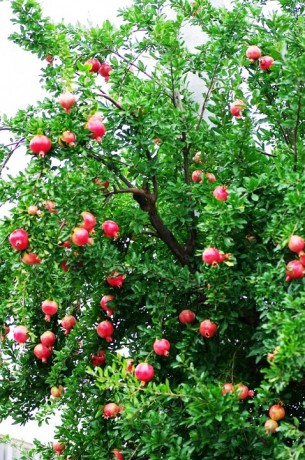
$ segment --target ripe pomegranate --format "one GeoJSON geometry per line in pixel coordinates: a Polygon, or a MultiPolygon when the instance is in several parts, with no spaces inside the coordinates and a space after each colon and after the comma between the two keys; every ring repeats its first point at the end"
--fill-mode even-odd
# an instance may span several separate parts
{"type": "Polygon", "coordinates": [[[286,266],[286,281],[289,282],[293,279],[302,278],[304,275],[304,267],[300,261],[296,260],[291,260],[293,261],[288,262],[286,266]]]}
{"type": "Polygon", "coordinates": [[[37,359],[41,360],[44,363],[46,363],[52,353],[52,350],[41,343],[37,345],[36,345],[33,351],[37,359]]]}
{"type": "Polygon", "coordinates": [[[62,318],[61,323],[62,328],[65,330],[65,334],[68,335],[75,326],[77,321],[75,317],[71,315],[67,315],[62,318]]]}
{"type": "Polygon", "coordinates": [[[99,337],[106,339],[107,342],[111,342],[112,340],[112,335],[114,331],[114,328],[111,322],[107,320],[105,320],[98,324],[96,328],[96,331],[99,337]]]}
{"type": "Polygon", "coordinates": [[[269,410],[269,416],[272,420],[277,421],[278,421],[284,418],[285,416],[285,410],[281,403],[273,405],[272,405],[269,410]]]}
{"type": "Polygon", "coordinates": [[[40,336],[40,340],[43,345],[47,347],[52,347],[54,344],[56,340],[56,335],[51,331],[46,331],[40,336]]]}
{"type": "Polygon", "coordinates": [[[105,364],[106,359],[105,356],[105,351],[101,350],[102,351],[99,351],[98,355],[92,355],[91,358],[91,362],[93,366],[100,366],[104,364],[105,364]]]}
{"type": "Polygon", "coordinates": [[[50,200],[46,200],[45,203],[45,208],[51,213],[57,214],[58,212],[58,211],[54,209],[56,205],[56,203],[54,201],[50,200]]]}
{"type": "Polygon", "coordinates": [[[193,171],[192,175],[192,179],[194,182],[201,183],[202,181],[203,171],[199,170],[194,170],[196,171],[193,171]]]}
{"type": "Polygon", "coordinates": [[[112,67],[108,64],[104,62],[105,63],[102,63],[98,71],[101,76],[105,78],[106,81],[108,81],[110,76],[111,75],[109,75],[112,70],[112,67]]]}
{"type": "Polygon", "coordinates": [[[234,387],[232,383],[225,383],[222,388],[222,395],[224,395],[228,393],[234,393],[235,391],[234,387]]]}
{"type": "Polygon", "coordinates": [[[119,227],[117,223],[113,221],[109,220],[106,220],[101,226],[105,236],[109,238],[114,238],[114,239],[118,238],[119,234],[119,227]]]}
{"type": "Polygon", "coordinates": [[[52,66],[53,62],[54,59],[52,55],[48,54],[45,59],[48,63],[48,64],[52,66]]]}
{"type": "Polygon", "coordinates": [[[16,229],[10,234],[9,238],[9,242],[12,247],[16,250],[24,250],[28,247],[29,241],[28,233],[25,230],[21,229],[16,229]]]}
{"type": "Polygon", "coordinates": [[[202,163],[201,158],[201,151],[198,151],[194,156],[193,158],[192,158],[194,162],[198,163],[202,163]]]}
{"type": "Polygon", "coordinates": [[[59,97],[58,101],[61,106],[61,108],[62,106],[67,113],[69,113],[70,112],[72,107],[76,101],[76,97],[71,93],[70,92],[66,92],[62,94],[59,97]]]}
{"type": "Polygon", "coordinates": [[[275,420],[269,419],[268,418],[264,425],[266,433],[269,434],[270,434],[274,433],[277,429],[278,428],[278,424],[275,420]]]}
{"type": "Polygon", "coordinates": [[[15,327],[13,333],[13,337],[15,341],[22,345],[24,344],[29,337],[28,332],[28,328],[25,326],[20,325],[15,327]]]}
{"type": "Polygon", "coordinates": [[[83,246],[89,243],[89,235],[88,230],[82,227],[75,227],[71,236],[71,240],[75,245],[79,246],[83,246]]]}
{"type": "Polygon", "coordinates": [[[69,266],[66,260],[63,261],[59,263],[61,264],[59,264],[61,268],[64,272],[68,272],[69,270],[69,266]]]}
{"type": "Polygon", "coordinates": [[[230,104],[230,111],[231,115],[236,117],[237,118],[242,118],[241,113],[244,110],[246,106],[245,102],[241,100],[236,100],[230,104]]]}
{"type": "Polygon", "coordinates": [[[52,316],[56,314],[58,310],[58,305],[56,301],[51,300],[47,299],[48,300],[43,301],[41,307],[42,310],[45,314],[45,318],[43,318],[47,321],[50,321],[52,316]]]}
{"type": "Polygon", "coordinates": [[[252,46],[249,46],[246,52],[246,57],[252,61],[253,62],[257,60],[261,57],[261,51],[259,47],[255,45],[250,45],[252,46]]]}
{"type": "Polygon", "coordinates": [[[212,173],[206,173],[206,175],[205,175],[209,183],[210,182],[215,182],[216,180],[216,176],[212,173]]]}
{"type": "Polygon", "coordinates": [[[110,286],[115,287],[121,288],[122,287],[124,282],[125,276],[124,274],[120,274],[118,271],[114,271],[110,273],[110,274],[106,279],[107,282],[110,286]]]}
{"type": "Polygon", "coordinates": [[[82,218],[83,216],[83,221],[82,225],[80,225],[81,228],[85,228],[88,232],[92,231],[96,224],[96,219],[94,215],[87,211],[85,211],[81,213],[82,218]]]}
{"type": "Polygon", "coordinates": [[[108,307],[108,302],[112,302],[114,300],[114,296],[112,295],[107,295],[103,296],[100,302],[100,305],[105,312],[106,310],[107,315],[110,316],[113,314],[113,309],[108,307]]]}
{"type": "Polygon", "coordinates": [[[104,418],[109,419],[107,418],[112,418],[116,417],[118,413],[122,411],[122,407],[117,405],[116,403],[109,403],[105,405],[103,409],[103,414],[104,418]]]}
{"type": "Polygon", "coordinates": [[[58,456],[61,455],[61,454],[65,448],[65,444],[58,441],[54,441],[52,447],[54,451],[55,451],[58,456]]]}
{"type": "Polygon", "coordinates": [[[124,460],[124,457],[121,451],[122,450],[116,449],[115,449],[112,451],[113,455],[113,459],[122,460],[124,460]]]}
{"type": "Polygon", "coordinates": [[[85,126],[92,134],[91,137],[92,138],[97,140],[97,142],[101,142],[103,136],[105,135],[106,131],[105,125],[102,122],[100,118],[95,115],[93,115],[93,116],[89,118],[85,126]]]}
{"type": "Polygon", "coordinates": [[[71,245],[70,240],[67,240],[61,245],[66,248],[71,248],[71,245]]]}
{"type": "Polygon", "coordinates": [[[255,390],[248,390],[248,397],[250,398],[254,397],[255,392],[253,391],[255,390]]]}
{"type": "Polygon", "coordinates": [[[96,73],[99,71],[101,64],[99,60],[95,58],[90,58],[85,63],[85,64],[90,65],[89,72],[96,73]]]}
{"type": "Polygon", "coordinates": [[[210,338],[214,336],[218,328],[218,326],[214,323],[209,320],[205,320],[201,322],[199,327],[199,331],[202,336],[206,338],[210,338]]]}
{"type": "Polygon", "coordinates": [[[156,340],[153,345],[153,349],[157,355],[164,356],[168,356],[169,354],[170,346],[171,346],[169,341],[166,339],[158,339],[160,340],[156,340]]]}
{"type": "Polygon", "coordinates": [[[47,136],[38,134],[31,139],[29,147],[30,147],[31,151],[41,157],[44,157],[49,150],[51,149],[52,145],[51,141],[47,136]]]}
{"type": "Polygon", "coordinates": [[[61,385],[57,387],[56,386],[52,387],[50,391],[51,396],[53,396],[55,398],[59,398],[61,397],[63,392],[64,392],[64,389],[61,385]]]}
{"type": "Polygon", "coordinates": [[[242,400],[246,399],[249,395],[249,390],[247,386],[241,383],[237,385],[237,389],[236,390],[238,397],[238,399],[242,400]]]}
{"type": "Polygon", "coordinates": [[[41,263],[41,259],[39,259],[37,255],[34,253],[24,253],[21,259],[23,263],[27,264],[28,265],[39,264],[41,263]]]}
{"type": "Polygon", "coordinates": [[[188,309],[181,311],[179,315],[179,321],[184,324],[188,323],[190,324],[194,322],[195,320],[195,313],[192,311],[188,309]]]}
{"type": "Polygon", "coordinates": [[[127,359],[126,362],[126,371],[128,372],[132,372],[134,367],[133,366],[133,361],[135,360],[131,359],[127,359]]]}
{"type": "Polygon", "coordinates": [[[270,56],[263,56],[265,57],[261,57],[261,59],[259,61],[259,68],[264,71],[269,70],[272,65],[273,65],[274,61],[274,59],[270,56]]]}
{"type": "Polygon", "coordinates": [[[135,369],[135,377],[144,384],[149,381],[154,377],[154,370],[153,366],[149,364],[144,362],[137,365],[135,369]]]}
{"type": "Polygon", "coordinates": [[[219,186],[215,188],[213,192],[213,195],[217,200],[222,201],[226,201],[228,198],[229,194],[226,186],[219,186]]]}
{"type": "Polygon", "coordinates": [[[76,142],[76,137],[74,133],[70,131],[64,131],[62,134],[61,138],[60,136],[60,141],[64,142],[66,144],[70,144],[68,145],[74,146],[76,145],[75,140],[76,142]]]}
{"type": "Polygon", "coordinates": [[[28,207],[27,211],[29,215],[37,215],[38,211],[38,207],[34,205],[32,205],[28,207]]]}
{"type": "Polygon", "coordinates": [[[291,251],[296,253],[300,253],[304,249],[305,245],[305,242],[303,238],[296,235],[291,235],[288,241],[288,246],[291,251]]]}
{"type": "Polygon", "coordinates": [[[202,261],[210,265],[217,265],[220,261],[221,258],[220,253],[218,249],[214,247],[209,247],[205,249],[202,254],[202,261]]]}

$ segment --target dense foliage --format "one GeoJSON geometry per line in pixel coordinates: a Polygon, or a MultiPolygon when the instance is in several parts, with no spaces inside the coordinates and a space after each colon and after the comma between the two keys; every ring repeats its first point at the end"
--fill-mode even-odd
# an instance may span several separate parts
{"type": "MultiPolygon", "coordinates": [[[[14,117],[1,120],[1,131],[9,131],[11,141],[1,145],[2,174],[9,160],[18,162],[24,145],[29,163],[18,176],[1,179],[0,202],[11,204],[10,214],[1,221],[0,277],[2,337],[1,344],[0,419],[11,415],[21,425],[34,417],[43,422],[58,410],[63,418],[55,437],[64,447],[62,458],[98,460],[115,458],[153,460],[243,459],[305,459],[304,429],[305,301],[303,266],[294,262],[286,274],[285,264],[300,257],[286,246],[291,235],[305,236],[305,222],[302,214],[305,204],[305,123],[305,43],[303,2],[281,0],[277,13],[262,13],[263,1],[236,1],[230,10],[213,7],[208,1],[164,0],[135,0],[133,6],[119,12],[123,24],[117,29],[107,21],[93,28],[51,23],[35,0],[15,0],[11,2],[16,31],[10,39],[42,60],[41,82],[49,95],[42,101],[18,111],[14,117]],[[191,52],[180,33],[186,24],[200,27],[208,39],[191,52]],[[274,433],[266,433],[265,425],[271,405],[282,405],[287,413],[274,433]],[[47,329],[57,336],[43,361],[34,349],[47,329]],[[274,62],[262,70],[262,59],[251,60],[245,55],[250,44],[258,46],[264,56],[271,56],[274,62]],[[154,377],[145,384],[135,374],[136,365],[147,362],[154,367],[154,377]],[[187,85],[193,75],[201,78],[203,99],[199,106],[187,85]],[[94,230],[75,236],[83,226],[83,212],[91,213],[97,220],[94,230]],[[170,341],[169,355],[159,355],[152,349],[156,338],[170,341]],[[212,265],[201,259],[204,249],[215,246],[221,252],[212,265]],[[45,300],[55,301],[59,307],[47,322],[41,307],[45,300]],[[12,334],[16,326],[27,326],[29,337],[22,346],[12,334]],[[106,236],[102,224],[110,220],[119,225],[119,235],[106,236]],[[112,322],[114,331],[101,337],[95,328],[105,320],[112,322]],[[115,272],[124,276],[122,287],[111,286],[105,279],[115,272]],[[197,318],[190,324],[177,319],[182,310],[192,310],[197,318]],[[18,228],[28,233],[29,243],[20,246],[20,233],[13,242],[11,234],[18,228]],[[95,58],[110,65],[98,74],[87,60],[95,58]],[[201,324],[205,319],[217,324],[217,332],[205,335],[201,324]],[[77,325],[65,331],[63,316],[74,315],[77,325]],[[105,417],[104,405],[115,402],[113,417],[105,417]],[[212,191],[223,185],[219,201],[212,191]],[[222,389],[225,383],[234,385],[226,395],[222,389]],[[37,134],[50,138],[40,145],[37,134]],[[66,137],[65,132],[75,133],[75,138],[66,137]],[[240,393],[245,384],[251,392],[240,393]]],[[[49,445],[35,444],[45,460],[56,456],[50,439],[49,445]]]]}

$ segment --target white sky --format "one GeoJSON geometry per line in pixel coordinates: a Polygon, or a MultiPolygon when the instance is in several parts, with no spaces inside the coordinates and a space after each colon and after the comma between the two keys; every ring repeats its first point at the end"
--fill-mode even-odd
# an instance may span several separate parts
{"type": "MultiPolygon", "coordinates": [[[[11,14],[8,0],[0,3],[0,44],[2,67],[0,75],[0,115],[4,114],[13,115],[20,108],[24,108],[29,104],[33,104],[44,97],[39,81],[40,70],[42,63],[36,56],[22,50],[17,46],[7,40],[8,35],[14,30],[10,20],[11,14]]],[[[108,19],[117,24],[116,14],[117,10],[132,3],[132,0],[86,0],[82,1],[70,0],[39,0],[46,15],[50,16],[56,22],[62,20],[67,23],[74,23],[78,21],[86,25],[96,25],[108,19]]],[[[49,427],[38,428],[36,423],[31,423],[25,428],[10,424],[9,420],[0,424],[0,434],[8,434],[15,438],[30,442],[35,438],[43,442],[53,441],[53,427],[56,423],[56,419],[49,427]]],[[[214,0],[214,4],[218,5],[229,4],[231,0],[214,0]]],[[[194,39],[194,29],[190,37],[194,39]]],[[[12,166],[12,172],[17,171],[17,164],[15,170],[12,166]]],[[[269,2],[275,5],[276,2],[269,2]]]]}

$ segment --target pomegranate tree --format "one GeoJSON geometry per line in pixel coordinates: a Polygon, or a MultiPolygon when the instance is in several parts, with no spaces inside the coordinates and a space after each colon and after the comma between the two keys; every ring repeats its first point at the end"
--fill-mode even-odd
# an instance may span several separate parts
{"type": "Polygon", "coordinates": [[[38,134],[31,139],[29,146],[31,151],[41,157],[44,157],[48,151],[52,148],[52,144],[51,140],[47,136],[39,134],[38,134]]]}
{"type": "Polygon", "coordinates": [[[9,242],[14,249],[19,251],[27,249],[27,248],[29,244],[29,240],[28,233],[23,229],[16,229],[10,234],[9,238],[9,242]]]}

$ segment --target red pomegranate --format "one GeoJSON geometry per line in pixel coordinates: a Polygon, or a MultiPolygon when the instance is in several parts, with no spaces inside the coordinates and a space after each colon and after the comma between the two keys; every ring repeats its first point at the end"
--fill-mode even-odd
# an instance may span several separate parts
{"type": "Polygon", "coordinates": [[[154,370],[153,366],[149,364],[144,362],[137,365],[135,369],[135,375],[138,380],[145,383],[153,379],[154,375],[154,370]]]}
{"type": "Polygon", "coordinates": [[[76,322],[76,318],[72,315],[67,315],[63,317],[61,321],[61,325],[65,332],[64,332],[67,336],[75,326],[77,321],[76,322]]]}
{"type": "Polygon", "coordinates": [[[197,183],[201,183],[202,182],[202,178],[203,174],[204,174],[202,170],[196,170],[192,172],[192,181],[197,183]]]}
{"type": "Polygon", "coordinates": [[[108,81],[110,75],[109,75],[112,70],[112,67],[108,64],[104,62],[105,63],[102,63],[98,71],[101,76],[105,78],[106,81],[108,81]]]}
{"type": "Polygon", "coordinates": [[[61,108],[62,106],[67,113],[69,113],[70,112],[72,107],[76,101],[76,97],[71,93],[70,92],[66,92],[62,94],[59,97],[58,101],[61,106],[61,108]]]}
{"type": "Polygon", "coordinates": [[[231,383],[225,383],[222,388],[222,395],[224,395],[228,393],[234,393],[235,390],[233,384],[231,383]]]}
{"type": "Polygon", "coordinates": [[[58,310],[58,305],[56,301],[51,300],[47,299],[48,300],[43,301],[41,305],[41,308],[42,310],[45,314],[45,318],[43,318],[47,321],[50,321],[52,316],[56,314],[58,310]]]}
{"type": "Polygon", "coordinates": [[[291,235],[288,241],[288,246],[291,251],[296,253],[300,253],[304,249],[305,245],[305,242],[303,238],[298,236],[299,235],[291,235]]]}
{"type": "Polygon", "coordinates": [[[24,253],[21,259],[23,263],[27,264],[28,265],[39,264],[41,263],[41,259],[39,259],[37,255],[34,253],[24,253]]]}
{"type": "Polygon", "coordinates": [[[209,183],[210,182],[215,182],[216,180],[216,176],[212,173],[206,173],[206,175],[205,175],[209,183]]]}
{"type": "Polygon", "coordinates": [[[288,262],[286,266],[286,281],[288,282],[294,279],[302,278],[304,275],[304,271],[305,271],[304,267],[300,261],[296,260],[291,260],[293,261],[288,262]]]}
{"type": "Polygon", "coordinates": [[[48,347],[47,347],[41,343],[37,345],[36,345],[33,351],[37,359],[41,360],[44,363],[46,363],[52,353],[52,349],[51,349],[48,347]]]}
{"type": "Polygon", "coordinates": [[[105,364],[106,359],[105,356],[105,351],[101,350],[102,351],[99,351],[98,355],[92,355],[91,358],[91,362],[93,366],[100,366],[104,364],[105,364]]]}
{"type": "Polygon", "coordinates": [[[242,118],[241,112],[245,109],[246,105],[244,101],[240,100],[236,100],[230,104],[230,111],[231,115],[236,117],[237,118],[242,118]]]}
{"type": "MultiPolygon", "coordinates": [[[[60,139],[63,143],[68,144],[71,146],[75,146],[76,145],[75,140],[76,142],[76,137],[74,133],[70,131],[64,131],[61,136],[60,139]]],[[[62,143],[59,144],[62,145],[62,143]]]]}
{"type": "Polygon", "coordinates": [[[81,226],[79,227],[84,228],[89,232],[92,231],[96,224],[96,220],[95,216],[91,213],[87,211],[83,211],[81,214],[81,215],[83,218],[83,222],[81,226]]]}
{"type": "Polygon", "coordinates": [[[43,345],[50,348],[51,347],[53,346],[56,340],[56,335],[51,331],[46,331],[40,336],[40,340],[43,345]]]}
{"type": "Polygon", "coordinates": [[[28,233],[23,229],[16,229],[10,234],[9,238],[9,242],[12,247],[16,250],[24,250],[28,247],[29,241],[28,233]]]}
{"type": "Polygon", "coordinates": [[[210,265],[217,265],[220,261],[221,258],[220,253],[218,249],[214,247],[209,247],[205,249],[202,254],[202,261],[210,265]]]}
{"type": "Polygon", "coordinates": [[[117,223],[111,220],[106,220],[101,226],[105,236],[109,238],[113,238],[116,239],[119,235],[119,227],[117,223]]]}
{"type": "Polygon", "coordinates": [[[202,336],[208,339],[214,336],[215,335],[218,328],[218,326],[214,323],[207,319],[201,322],[199,327],[199,331],[202,336]]]}
{"type": "Polygon", "coordinates": [[[92,115],[88,120],[85,126],[92,134],[91,137],[92,138],[97,140],[97,142],[101,142],[102,139],[106,132],[106,129],[99,116],[95,115],[92,115]]]}
{"type": "Polygon", "coordinates": [[[104,418],[109,419],[107,418],[112,418],[116,417],[118,413],[122,411],[122,407],[118,405],[115,403],[108,403],[104,406],[103,410],[103,414],[104,418]]]}
{"type": "Polygon", "coordinates": [[[179,315],[179,321],[184,324],[188,323],[190,324],[194,322],[196,317],[194,312],[188,309],[181,311],[179,315]]]}
{"type": "Polygon", "coordinates": [[[26,342],[29,337],[28,332],[28,328],[25,326],[19,325],[21,326],[17,326],[14,328],[13,337],[15,341],[22,345],[26,342]]]}
{"type": "Polygon", "coordinates": [[[153,349],[156,354],[162,356],[168,356],[169,354],[170,346],[171,346],[169,341],[166,339],[156,339],[153,345],[153,349]]]}
{"type": "Polygon", "coordinates": [[[44,157],[49,150],[51,149],[52,145],[51,141],[46,135],[40,135],[40,134],[33,137],[30,142],[30,150],[34,153],[41,157],[44,157]]]}
{"type": "Polygon", "coordinates": [[[51,213],[57,214],[58,212],[58,211],[54,209],[56,205],[56,202],[51,200],[46,200],[45,203],[45,208],[51,213]]]}
{"type": "Polygon", "coordinates": [[[279,404],[275,404],[270,407],[269,412],[269,417],[273,420],[278,421],[284,418],[285,416],[285,410],[282,404],[280,402],[279,404]]]}
{"type": "Polygon", "coordinates": [[[259,68],[264,71],[269,70],[272,65],[273,65],[274,61],[274,59],[270,56],[263,56],[259,61],[259,68]]]}
{"type": "Polygon", "coordinates": [[[105,320],[98,324],[96,328],[96,331],[99,337],[104,338],[107,342],[111,342],[112,340],[112,335],[114,331],[114,328],[111,322],[107,320],[105,320]]]}
{"type": "Polygon", "coordinates": [[[52,447],[54,451],[55,451],[58,456],[61,455],[61,454],[65,448],[65,444],[58,441],[54,441],[52,447]]]}
{"type": "Polygon", "coordinates": [[[113,309],[108,307],[108,302],[113,302],[114,298],[114,296],[112,295],[107,295],[103,296],[100,302],[100,305],[103,310],[106,311],[107,315],[110,316],[113,314],[113,309]]]}
{"type": "Polygon", "coordinates": [[[123,286],[124,280],[126,275],[122,274],[121,274],[117,271],[113,271],[106,279],[107,282],[110,286],[115,287],[121,288],[123,286]]]}
{"type": "Polygon", "coordinates": [[[71,240],[75,245],[79,246],[83,246],[89,243],[90,242],[88,230],[82,227],[75,227],[71,236],[71,240]]]}
{"type": "Polygon", "coordinates": [[[93,73],[97,73],[99,71],[101,64],[99,60],[95,58],[89,58],[85,63],[85,64],[90,65],[89,71],[93,73]]]}
{"type": "Polygon", "coordinates": [[[226,201],[228,198],[229,194],[226,186],[219,186],[215,188],[213,192],[213,195],[217,200],[222,201],[226,201]]]}
{"type": "Polygon", "coordinates": [[[253,62],[257,60],[261,57],[261,51],[259,47],[255,45],[250,45],[252,46],[249,46],[246,52],[246,57],[252,61],[253,62]]]}
{"type": "Polygon", "coordinates": [[[113,449],[112,454],[113,452],[113,459],[122,460],[124,460],[124,457],[121,451],[122,450],[117,449],[113,449]]]}

